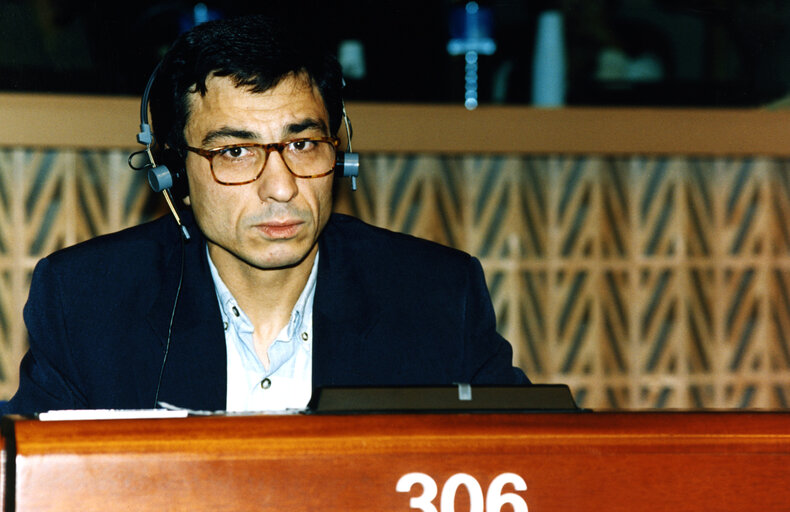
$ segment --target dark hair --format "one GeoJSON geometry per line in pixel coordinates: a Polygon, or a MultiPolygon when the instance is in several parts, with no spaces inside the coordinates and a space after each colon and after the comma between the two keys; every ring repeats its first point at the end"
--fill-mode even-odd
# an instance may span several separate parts
{"type": "Polygon", "coordinates": [[[189,112],[189,93],[206,94],[206,80],[211,75],[230,77],[239,87],[248,87],[254,92],[263,92],[274,87],[284,78],[303,73],[318,87],[329,115],[330,134],[336,134],[342,120],[342,73],[338,62],[330,50],[331,45],[318,36],[318,32],[302,27],[290,27],[286,20],[269,18],[262,16],[247,16],[206,22],[179,36],[163,59],[152,88],[150,102],[153,130],[159,152],[166,145],[180,153],[185,144],[184,130],[189,112]]]}

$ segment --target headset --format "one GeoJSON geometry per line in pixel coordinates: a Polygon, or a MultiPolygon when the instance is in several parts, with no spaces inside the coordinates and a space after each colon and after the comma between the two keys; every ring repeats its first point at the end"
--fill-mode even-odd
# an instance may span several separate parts
{"type": "MultiPolygon", "coordinates": [[[[148,183],[154,192],[163,194],[167,205],[181,231],[184,240],[188,241],[191,237],[188,230],[182,221],[175,204],[172,188],[185,182],[184,171],[179,169],[174,170],[166,165],[156,163],[151,150],[154,138],[148,119],[149,97],[157,74],[162,64],[161,60],[154,69],[148,80],[141,98],[140,113],[140,131],[137,135],[137,142],[145,146],[145,149],[131,154],[128,159],[129,166],[135,170],[146,170],[148,183]],[[136,163],[137,157],[143,157],[143,163],[136,163]]],[[[359,154],[353,152],[351,141],[353,132],[344,103],[341,98],[342,113],[347,139],[347,146],[346,151],[337,151],[334,171],[344,177],[351,178],[351,188],[355,191],[357,187],[356,180],[359,174],[359,154]]],[[[342,86],[347,85],[343,79],[342,86]]]]}

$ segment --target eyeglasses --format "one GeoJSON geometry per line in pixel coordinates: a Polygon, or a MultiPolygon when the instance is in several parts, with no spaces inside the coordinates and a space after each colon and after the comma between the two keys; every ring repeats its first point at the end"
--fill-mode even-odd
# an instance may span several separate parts
{"type": "Polygon", "coordinates": [[[256,181],[263,173],[269,153],[273,151],[278,152],[292,175],[301,178],[317,178],[326,176],[332,173],[335,167],[336,149],[340,140],[335,137],[322,137],[318,138],[301,138],[283,142],[266,144],[246,143],[230,145],[209,149],[205,149],[186,146],[187,150],[195,153],[209,160],[211,171],[215,181],[224,185],[242,185],[256,181]]]}

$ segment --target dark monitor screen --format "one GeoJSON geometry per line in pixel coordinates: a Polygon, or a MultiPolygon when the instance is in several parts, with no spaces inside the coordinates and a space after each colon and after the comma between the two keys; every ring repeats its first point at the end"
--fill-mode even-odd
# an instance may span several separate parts
{"type": "Polygon", "coordinates": [[[544,384],[527,386],[471,386],[467,385],[424,387],[328,387],[315,390],[308,408],[311,413],[336,413],[334,414],[421,412],[425,413],[446,412],[577,412],[582,410],[577,406],[567,385],[544,384]]]}

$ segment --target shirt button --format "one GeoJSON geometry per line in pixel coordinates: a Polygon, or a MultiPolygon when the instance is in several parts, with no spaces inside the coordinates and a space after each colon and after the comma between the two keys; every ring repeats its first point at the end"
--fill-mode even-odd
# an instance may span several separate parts
{"type": "Polygon", "coordinates": [[[307,332],[302,332],[301,335],[301,339],[305,341],[307,341],[309,337],[307,332]]]}
{"type": "Polygon", "coordinates": [[[223,322],[223,326],[226,331],[228,330],[229,324],[228,322],[223,322]]]}
{"type": "Polygon", "coordinates": [[[236,306],[231,307],[233,314],[237,317],[241,316],[240,315],[239,311],[236,306]]]}
{"type": "Polygon", "coordinates": [[[271,382],[269,378],[264,378],[260,383],[261,388],[265,390],[265,389],[269,389],[271,386],[271,382]]]}

